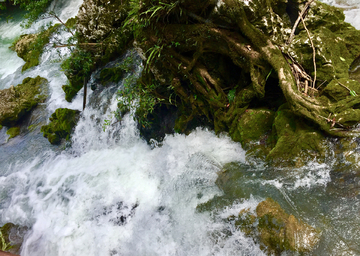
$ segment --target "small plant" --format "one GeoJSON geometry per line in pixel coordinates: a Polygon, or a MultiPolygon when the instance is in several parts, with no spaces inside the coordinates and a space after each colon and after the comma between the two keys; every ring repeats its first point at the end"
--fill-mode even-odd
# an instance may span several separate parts
{"type": "Polygon", "coordinates": [[[10,241],[9,243],[6,243],[6,241],[3,235],[1,229],[0,232],[1,246],[1,250],[3,251],[7,251],[12,248],[10,241]]]}
{"type": "Polygon", "coordinates": [[[234,101],[236,92],[236,88],[233,89],[229,91],[227,97],[228,95],[228,99],[229,103],[232,103],[234,101]]]}
{"type": "Polygon", "coordinates": [[[126,113],[130,111],[136,121],[138,121],[141,126],[145,127],[151,124],[148,119],[149,114],[153,113],[155,105],[160,103],[164,100],[154,96],[155,92],[159,85],[155,83],[148,85],[142,83],[133,75],[132,75],[125,79],[124,88],[118,91],[118,110],[116,113],[116,117],[121,120],[122,116],[126,113]]]}

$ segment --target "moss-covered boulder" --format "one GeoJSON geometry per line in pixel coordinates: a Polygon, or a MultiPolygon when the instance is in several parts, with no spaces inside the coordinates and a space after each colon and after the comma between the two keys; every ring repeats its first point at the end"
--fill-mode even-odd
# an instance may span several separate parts
{"type": "Polygon", "coordinates": [[[268,109],[247,109],[240,117],[237,124],[237,129],[231,135],[234,140],[240,142],[244,148],[249,148],[249,145],[251,142],[258,141],[265,137],[266,133],[270,132],[272,128],[272,124],[274,119],[275,113],[268,109]]]}
{"type": "Polygon", "coordinates": [[[284,104],[276,113],[273,127],[276,133],[277,139],[275,147],[270,151],[267,157],[267,160],[277,165],[288,166],[301,166],[308,160],[316,158],[320,160],[326,155],[325,136],[316,128],[308,124],[306,120],[298,117],[284,104]]]}
{"type": "Polygon", "coordinates": [[[58,28],[61,24],[57,24],[52,26],[48,29],[36,34],[27,34],[20,36],[20,38],[14,42],[10,49],[16,51],[18,56],[26,62],[22,68],[22,72],[30,68],[38,65],[40,56],[43,52],[45,45],[49,43],[50,37],[58,28]]]}
{"type": "Polygon", "coordinates": [[[301,253],[310,252],[316,246],[320,239],[320,231],[292,215],[285,212],[277,202],[270,198],[268,198],[264,201],[260,202],[256,208],[256,214],[253,214],[248,211],[241,211],[234,224],[246,233],[245,234],[251,236],[261,244],[261,248],[269,255],[279,255],[285,251],[293,251],[301,253]]]}
{"type": "Polygon", "coordinates": [[[23,226],[16,225],[12,223],[6,223],[5,225],[0,228],[0,237],[1,235],[0,244],[2,250],[15,254],[19,254],[21,245],[22,245],[23,239],[28,229],[27,227],[23,226]]]}
{"type": "MultiPolygon", "coordinates": [[[[349,67],[353,60],[359,55],[360,49],[360,45],[357,43],[360,39],[360,32],[350,25],[344,22],[345,17],[341,9],[316,1],[312,4],[306,19],[306,25],[312,36],[312,41],[316,50],[316,56],[317,78],[319,86],[324,80],[329,82],[335,78],[349,78],[348,72],[349,67]]],[[[313,50],[307,32],[301,22],[299,25],[300,32],[295,37],[289,48],[290,54],[314,77],[313,58],[312,60],[313,50]]]]}
{"type": "Polygon", "coordinates": [[[38,103],[43,102],[46,98],[46,90],[47,80],[39,76],[35,78],[25,78],[22,83],[16,86],[12,86],[7,89],[0,90],[0,125],[12,126],[18,121],[27,113],[31,111],[38,103]]]}
{"type": "Polygon", "coordinates": [[[47,125],[41,126],[41,133],[42,131],[44,136],[48,139],[51,144],[59,144],[63,138],[64,139],[69,140],[72,131],[76,124],[78,120],[80,111],[76,110],[73,110],[65,108],[59,108],[52,114],[50,118],[49,118],[51,122],[47,125]]]}

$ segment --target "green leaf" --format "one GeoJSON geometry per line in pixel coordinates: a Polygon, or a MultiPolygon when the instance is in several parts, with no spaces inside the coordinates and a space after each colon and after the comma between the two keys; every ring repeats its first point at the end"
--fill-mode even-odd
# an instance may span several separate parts
{"type": "Polygon", "coordinates": [[[356,92],[352,90],[350,90],[350,94],[355,97],[356,96],[357,96],[356,92]]]}
{"type": "Polygon", "coordinates": [[[340,60],[344,62],[347,61],[342,57],[340,57],[340,60]]]}

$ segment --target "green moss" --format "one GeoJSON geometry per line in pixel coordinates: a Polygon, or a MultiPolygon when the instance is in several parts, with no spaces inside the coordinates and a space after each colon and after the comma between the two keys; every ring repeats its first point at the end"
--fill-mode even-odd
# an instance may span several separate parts
{"type": "Polygon", "coordinates": [[[281,164],[282,166],[289,165],[302,166],[309,158],[312,159],[316,157],[320,160],[326,155],[326,148],[324,144],[325,140],[324,135],[315,128],[307,124],[307,121],[294,115],[287,107],[287,105],[284,105],[277,111],[274,123],[274,127],[276,132],[277,140],[275,147],[270,152],[266,159],[276,164],[281,164]]]}
{"type": "Polygon", "coordinates": [[[332,80],[325,88],[322,93],[323,95],[327,96],[330,100],[335,101],[339,101],[344,99],[348,97],[354,97],[350,94],[350,90],[354,91],[358,95],[360,95],[360,83],[357,81],[343,78],[336,80],[332,80]]]}
{"type": "Polygon", "coordinates": [[[69,18],[66,22],[65,24],[67,28],[71,29],[75,28],[75,26],[77,22],[77,17],[72,17],[74,18],[69,18]]]}
{"type": "Polygon", "coordinates": [[[10,136],[9,139],[13,138],[19,135],[20,133],[20,127],[11,127],[11,129],[10,127],[6,133],[10,136]]]}
{"type": "MultiPolygon", "coordinates": [[[[349,78],[348,72],[350,64],[358,55],[360,51],[360,46],[358,43],[360,40],[360,32],[354,28],[349,24],[344,22],[344,17],[343,13],[340,9],[318,2],[309,10],[306,21],[307,27],[312,35],[312,39],[316,52],[317,81],[319,85],[324,81],[330,81],[335,78],[349,78]]],[[[312,76],[314,76],[314,70],[312,57],[313,51],[307,33],[301,23],[299,26],[300,32],[295,37],[290,47],[289,52],[305,69],[312,76]]]]}
{"type": "Polygon", "coordinates": [[[0,126],[0,130],[2,130],[3,126],[1,124],[0,126]]]}
{"type": "Polygon", "coordinates": [[[24,71],[39,64],[39,60],[40,56],[43,52],[44,46],[49,43],[49,39],[52,34],[57,31],[60,24],[55,24],[57,25],[52,26],[48,29],[37,34],[23,35],[13,43],[13,45],[9,48],[17,52],[17,55],[21,58],[26,62],[22,68],[22,71],[24,71]]]}
{"type": "Polygon", "coordinates": [[[101,71],[100,76],[100,82],[104,84],[108,82],[115,82],[115,83],[119,82],[122,77],[123,77],[124,71],[122,68],[118,67],[113,67],[115,68],[106,68],[101,71]]]}
{"type": "Polygon", "coordinates": [[[44,137],[48,138],[49,142],[52,144],[59,144],[63,138],[69,141],[71,133],[77,122],[79,117],[79,110],[73,110],[65,108],[59,108],[52,114],[50,118],[49,118],[51,122],[47,125],[41,126],[41,132],[43,132],[44,137]]]}
{"type": "Polygon", "coordinates": [[[240,117],[238,121],[236,134],[237,136],[232,138],[240,142],[244,148],[248,148],[250,142],[260,140],[267,132],[271,131],[273,121],[275,114],[273,111],[266,109],[247,109],[240,117]]]}
{"type": "Polygon", "coordinates": [[[4,125],[11,126],[15,125],[17,121],[21,119],[25,114],[29,112],[39,103],[44,101],[47,96],[45,95],[46,89],[47,80],[39,76],[35,78],[25,78],[22,84],[2,90],[0,90],[0,113],[2,113],[0,116],[0,124],[4,125]]]}

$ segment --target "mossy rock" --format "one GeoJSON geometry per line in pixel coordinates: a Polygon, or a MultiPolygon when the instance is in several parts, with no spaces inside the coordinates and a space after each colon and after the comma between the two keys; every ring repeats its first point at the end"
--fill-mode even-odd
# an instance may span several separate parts
{"type": "Polygon", "coordinates": [[[275,147],[272,149],[266,159],[276,165],[287,166],[295,166],[299,167],[305,164],[307,160],[316,158],[320,161],[324,158],[326,154],[325,137],[319,130],[311,126],[303,119],[296,116],[292,111],[288,109],[287,105],[283,105],[276,113],[276,115],[273,127],[276,131],[277,141],[275,147]]]}
{"type": "Polygon", "coordinates": [[[23,242],[23,239],[28,229],[27,227],[23,226],[16,225],[12,223],[6,223],[5,225],[0,228],[1,234],[3,239],[0,239],[0,246],[5,250],[3,251],[9,252],[15,254],[19,254],[20,252],[20,248],[23,242]]]}
{"type": "Polygon", "coordinates": [[[292,215],[285,212],[277,202],[270,198],[268,198],[264,201],[260,202],[256,208],[256,214],[245,210],[240,212],[238,217],[235,222],[235,225],[243,231],[247,235],[252,237],[256,240],[260,242],[260,248],[265,251],[269,255],[279,255],[283,252],[288,251],[292,251],[300,253],[311,252],[320,240],[320,231],[292,215]]]}
{"type": "Polygon", "coordinates": [[[45,94],[46,90],[46,85],[48,81],[44,78],[38,76],[35,78],[25,78],[22,83],[16,86],[12,86],[7,89],[0,90],[0,125],[12,126],[16,124],[24,115],[32,110],[38,103],[43,102],[47,97],[45,94]]]}
{"type": "Polygon", "coordinates": [[[49,118],[51,122],[47,125],[41,126],[41,132],[43,132],[44,137],[48,138],[49,142],[52,144],[59,144],[63,138],[64,139],[69,140],[73,129],[78,121],[80,111],[76,110],[73,110],[65,108],[59,108],[52,114],[50,118],[49,118]]]}
{"type": "MultiPolygon", "coordinates": [[[[312,36],[312,41],[316,50],[317,84],[320,84],[325,81],[330,81],[335,78],[349,78],[348,70],[352,62],[360,53],[360,46],[358,43],[360,40],[360,32],[344,21],[345,18],[343,12],[338,8],[316,1],[313,3],[305,20],[309,31],[312,36]]],[[[305,69],[312,76],[314,76],[314,68],[312,56],[313,50],[306,31],[301,23],[299,25],[300,32],[295,37],[289,48],[289,52],[305,69]]]]}
{"type": "Polygon", "coordinates": [[[49,43],[49,39],[52,34],[57,30],[60,24],[55,24],[57,25],[52,26],[48,29],[39,33],[35,34],[27,34],[20,36],[20,38],[14,42],[10,49],[16,51],[18,56],[26,62],[22,68],[22,71],[24,71],[39,64],[39,60],[40,56],[43,52],[45,45],[49,43]]]}
{"type": "Polygon", "coordinates": [[[268,109],[247,109],[240,117],[237,124],[237,129],[231,136],[233,140],[241,142],[242,146],[247,149],[250,145],[249,144],[254,141],[258,141],[268,133],[271,129],[275,114],[274,112],[268,109]]]}
{"type": "Polygon", "coordinates": [[[9,139],[11,139],[19,135],[20,133],[20,127],[12,127],[8,129],[6,133],[10,136],[9,139]]]}

